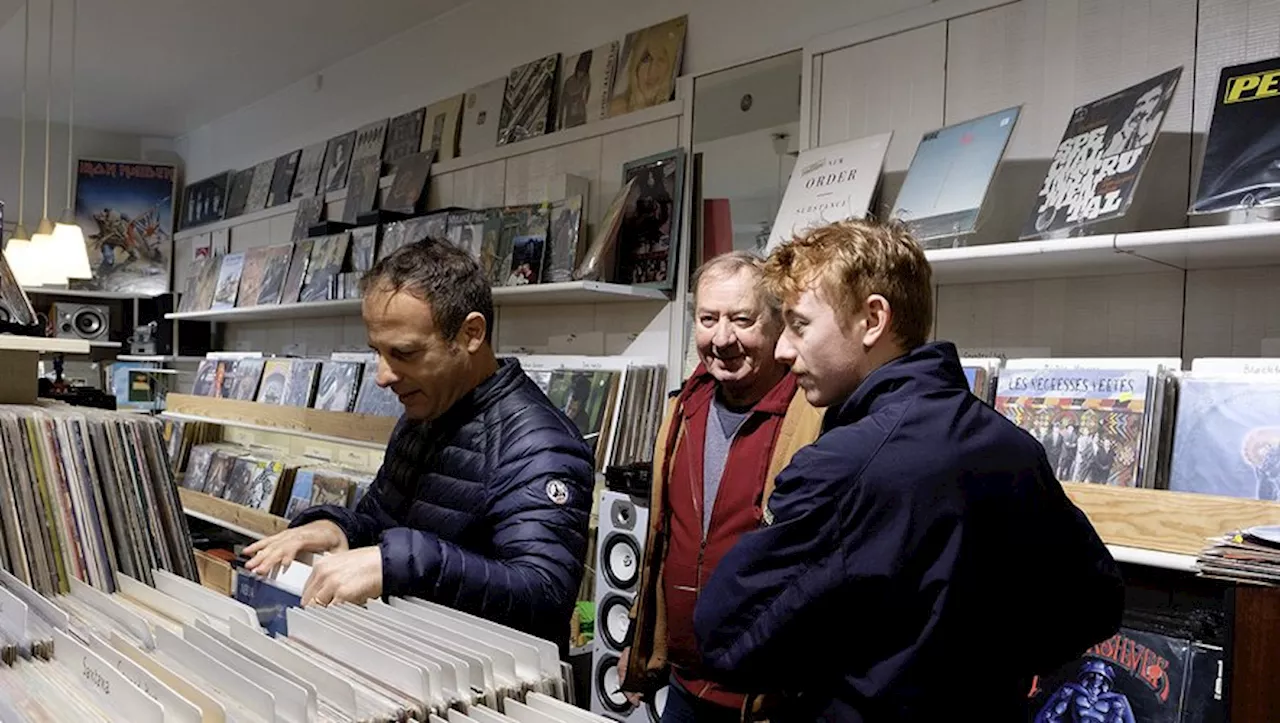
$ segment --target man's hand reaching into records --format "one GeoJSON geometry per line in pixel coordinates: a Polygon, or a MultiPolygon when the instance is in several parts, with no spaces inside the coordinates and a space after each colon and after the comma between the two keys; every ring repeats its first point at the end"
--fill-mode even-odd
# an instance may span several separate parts
{"type": "Polygon", "coordinates": [[[286,568],[302,553],[342,552],[348,550],[348,541],[341,528],[329,520],[321,520],[281,532],[256,542],[245,549],[243,553],[252,557],[244,566],[249,572],[268,577],[279,568],[286,568]]]}

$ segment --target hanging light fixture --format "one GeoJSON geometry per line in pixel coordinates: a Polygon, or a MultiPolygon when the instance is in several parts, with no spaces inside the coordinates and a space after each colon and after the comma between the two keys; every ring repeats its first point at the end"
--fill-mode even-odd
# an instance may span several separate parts
{"type": "Polygon", "coordinates": [[[66,275],[69,279],[93,279],[83,232],[76,219],[73,196],[73,182],[75,177],[74,154],[75,93],[76,72],[78,0],[72,0],[71,23],[71,60],[68,126],[67,190],[65,211],[54,227],[53,243],[59,263],[63,264],[66,275]]]}
{"type": "Polygon", "coordinates": [[[21,97],[21,114],[18,223],[5,248],[5,258],[19,284],[23,286],[36,286],[43,282],[41,273],[35,265],[36,261],[31,254],[31,240],[23,221],[25,204],[25,181],[27,94],[29,71],[30,6],[28,2],[24,10],[24,40],[23,85],[21,97]]]}
{"type": "Polygon", "coordinates": [[[46,89],[46,129],[42,216],[35,233],[31,238],[32,250],[38,258],[40,270],[45,284],[54,285],[65,285],[68,280],[65,267],[61,264],[53,239],[54,226],[48,215],[48,207],[51,131],[51,101],[53,85],[53,58],[54,0],[50,0],[49,17],[48,50],[46,89]]]}

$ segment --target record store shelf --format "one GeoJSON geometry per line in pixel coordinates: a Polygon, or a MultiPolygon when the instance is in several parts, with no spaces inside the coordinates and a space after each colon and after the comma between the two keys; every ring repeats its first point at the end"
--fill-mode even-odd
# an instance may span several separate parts
{"type": "Polygon", "coordinates": [[[1217,538],[1226,532],[1256,525],[1280,523],[1280,503],[1164,490],[1122,488],[1078,483],[1062,483],[1072,501],[1083,510],[1118,560],[1157,567],[1193,570],[1195,557],[1207,546],[1210,538],[1217,538]]]}
{"type": "MultiPolygon", "coordinates": [[[[669,300],[665,292],[654,288],[590,281],[564,282],[493,288],[494,305],[558,305],[633,302],[641,301],[664,302],[669,300]]],[[[269,305],[194,312],[183,312],[166,314],[167,319],[229,322],[299,318],[331,317],[358,314],[362,305],[360,299],[341,300],[269,305]]]]}
{"type": "Polygon", "coordinates": [[[166,396],[166,410],[161,417],[181,421],[205,422],[259,431],[285,434],[303,438],[380,450],[384,449],[398,420],[394,418],[350,413],[346,413],[171,393],[166,396]]]}
{"type": "Polygon", "coordinates": [[[1247,223],[1027,241],[1016,241],[927,251],[936,284],[958,284],[1157,272],[1178,269],[1186,270],[1280,264],[1280,222],[1247,223]]]}
{"type": "Polygon", "coordinates": [[[254,509],[186,488],[178,488],[184,511],[189,516],[208,522],[253,539],[259,539],[278,533],[288,527],[288,520],[254,509]]]}

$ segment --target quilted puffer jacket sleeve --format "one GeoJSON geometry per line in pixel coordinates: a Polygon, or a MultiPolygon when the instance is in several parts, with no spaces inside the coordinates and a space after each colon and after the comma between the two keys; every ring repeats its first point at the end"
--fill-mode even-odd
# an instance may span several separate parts
{"type": "Polygon", "coordinates": [[[594,457],[567,419],[544,413],[537,422],[519,418],[500,421],[493,432],[487,519],[493,530],[492,546],[488,555],[465,549],[430,532],[402,527],[385,530],[381,536],[385,595],[427,598],[516,628],[559,639],[567,625],[582,575],[594,480],[594,457]]]}
{"type": "MultiPolygon", "coordinates": [[[[321,505],[306,509],[290,522],[290,527],[296,527],[320,520],[330,520],[340,527],[347,538],[349,548],[354,548],[371,546],[377,543],[382,531],[396,525],[394,518],[377,502],[383,498],[382,489],[388,482],[385,466],[380,468],[369,490],[355,510],[333,505],[321,505]]],[[[390,447],[394,449],[401,434],[405,433],[407,423],[402,419],[391,435],[390,447]]]]}

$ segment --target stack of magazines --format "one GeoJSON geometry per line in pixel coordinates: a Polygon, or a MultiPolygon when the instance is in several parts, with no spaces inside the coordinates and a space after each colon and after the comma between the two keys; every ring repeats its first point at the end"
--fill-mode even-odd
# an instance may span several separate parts
{"type": "Polygon", "coordinates": [[[1229,533],[1216,540],[1201,553],[1196,562],[1201,575],[1244,583],[1271,585],[1280,584],[1280,525],[1269,525],[1250,528],[1229,533]]]}

